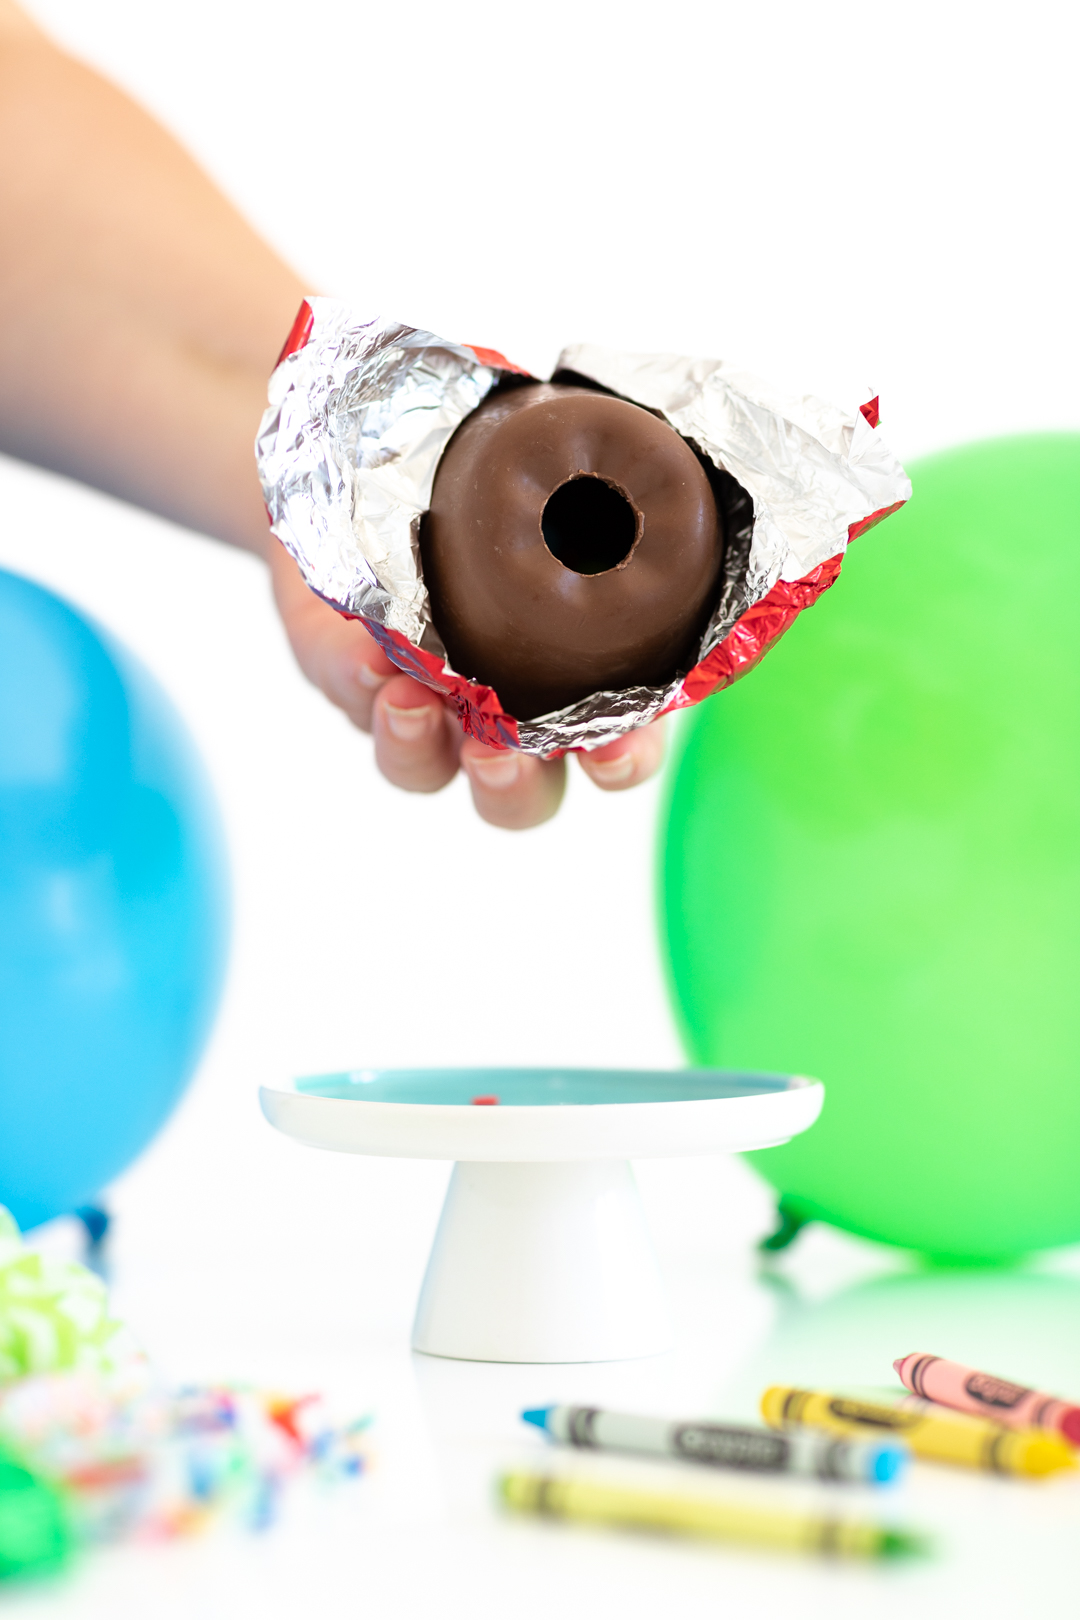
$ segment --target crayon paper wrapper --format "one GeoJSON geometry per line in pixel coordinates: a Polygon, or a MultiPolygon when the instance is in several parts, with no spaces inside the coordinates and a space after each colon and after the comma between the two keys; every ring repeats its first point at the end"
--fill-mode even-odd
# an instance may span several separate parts
{"type": "Polygon", "coordinates": [[[269,384],[269,402],[255,446],[270,524],[316,594],[341,612],[361,619],[394,663],[453,702],[465,731],[489,745],[542,754],[599,747],[663,714],[695,704],[749,671],[798,616],[837,578],[847,543],[908,499],[911,485],[877,429],[876,402],[850,415],[809,395],[790,399],[720,361],[673,355],[641,356],[581,344],[563,350],[553,380],[588,381],[659,414],[716,466],[726,541],[721,590],[692,668],[669,685],[598,692],[564,709],[526,722],[506,714],[494,691],[450,667],[436,629],[421,567],[418,536],[442,453],[454,432],[507,372],[528,376],[495,351],[471,348],[384,318],[363,319],[337,299],[306,300],[269,384]]]}

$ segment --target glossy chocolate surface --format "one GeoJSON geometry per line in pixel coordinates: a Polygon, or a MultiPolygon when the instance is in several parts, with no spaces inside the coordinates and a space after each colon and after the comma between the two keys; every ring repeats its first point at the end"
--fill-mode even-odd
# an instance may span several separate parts
{"type": "Polygon", "coordinates": [[[694,663],[697,646],[717,593],[724,538],[712,486],[695,453],[669,425],[637,405],[585,388],[553,384],[531,384],[500,391],[465,419],[444,451],[421,532],[422,560],[435,623],[456,671],[494,688],[508,714],[529,720],[602,690],[663,685],[694,663]]]}

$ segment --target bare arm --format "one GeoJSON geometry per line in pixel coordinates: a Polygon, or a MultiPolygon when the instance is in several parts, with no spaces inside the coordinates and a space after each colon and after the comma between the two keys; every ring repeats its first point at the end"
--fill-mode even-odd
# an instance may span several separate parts
{"type": "Polygon", "coordinates": [[[0,271],[0,444],[9,453],[79,478],[211,535],[265,554],[267,527],[253,467],[252,438],[266,398],[266,381],[304,289],[169,135],[120,91],[58,50],[7,0],[0,9],[0,195],[4,224],[0,271]]]}
{"type": "MultiPolygon", "coordinates": [[[[342,620],[308,591],[294,565],[269,534],[254,466],[253,439],[266,399],[266,382],[305,289],[170,135],[118,88],[59,50],[11,0],[0,4],[0,450],[76,478],[262,557],[272,569],[276,599],[298,661],[307,676],[361,728],[374,731],[377,760],[388,778],[404,788],[434,792],[465,766],[479,813],[500,826],[529,826],[554,814],[563,791],[563,764],[495,753],[463,739],[434,693],[394,670],[360,626],[342,620]]],[[[660,758],[659,732],[651,727],[592,755],[584,767],[600,786],[621,788],[649,776],[660,758]]]]}

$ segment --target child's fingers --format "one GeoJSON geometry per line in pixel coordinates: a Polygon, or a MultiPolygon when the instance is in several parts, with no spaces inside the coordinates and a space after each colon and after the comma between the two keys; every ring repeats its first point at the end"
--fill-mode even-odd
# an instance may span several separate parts
{"type": "Polygon", "coordinates": [[[387,680],[375,697],[372,709],[372,726],[377,764],[383,775],[396,786],[413,792],[436,792],[456,775],[461,737],[456,721],[436,694],[407,675],[397,673],[387,680]]]}
{"type": "Polygon", "coordinates": [[[577,757],[583,771],[597,786],[606,791],[621,791],[639,784],[655,774],[662,762],[665,748],[664,721],[660,720],[632,732],[612,743],[591,752],[579,752],[577,757]]]}
{"type": "Polygon", "coordinates": [[[475,807],[482,819],[496,826],[513,830],[529,828],[550,819],[558,810],[565,788],[565,764],[563,759],[548,761],[513,750],[493,750],[472,739],[465,739],[461,746],[460,762],[469,780],[475,807]]]}
{"type": "Polygon", "coordinates": [[[304,674],[328,699],[345,712],[355,725],[366,731],[371,731],[374,696],[395,672],[395,668],[359,622],[346,619],[322,601],[308,588],[297,566],[281,546],[275,545],[270,559],[275,599],[295,656],[304,674]]]}
{"type": "MultiPolygon", "coordinates": [[[[394,785],[410,791],[435,792],[451,780],[461,762],[468,776],[475,806],[482,819],[501,828],[522,829],[543,823],[557,812],[565,790],[565,764],[513,751],[490,750],[472,739],[462,740],[458,726],[440,699],[431,690],[397,671],[359,622],[346,620],[309,591],[297,567],[281,546],[272,546],[271,567],[275,597],[297,661],[307,677],[361,729],[374,731],[376,757],[380,770],[394,785]]],[[[591,753],[578,754],[582,769],[602,790],[619,791],[642,782],[657,771],[663,756],[663,723],[657,722],[591,753]]]]}

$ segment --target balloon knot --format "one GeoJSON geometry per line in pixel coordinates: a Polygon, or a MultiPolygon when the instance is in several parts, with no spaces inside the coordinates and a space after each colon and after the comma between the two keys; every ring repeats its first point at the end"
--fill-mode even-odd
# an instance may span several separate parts
{"type": "Polygon", "coordinates": [[[812,1217],[803,1213],[785,1197],[778,1199],[777,1212],[777,1225],[774,1231],[760,1241],[758,1247],[761,1252],[773,1253],[781,1251],[789,1247],[804,1227],[812,1222],[812,1217]]]}

